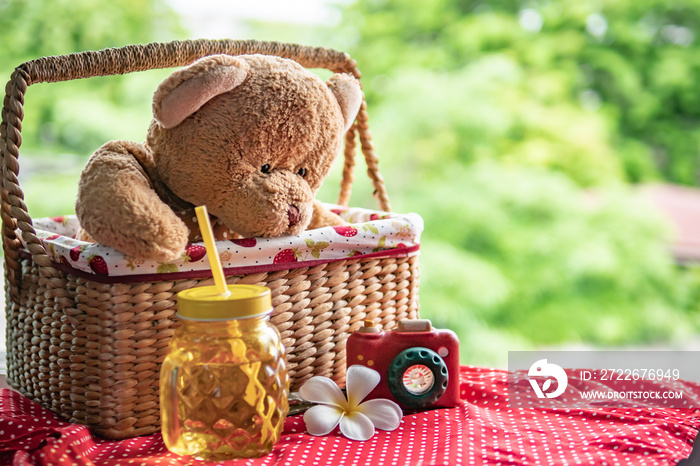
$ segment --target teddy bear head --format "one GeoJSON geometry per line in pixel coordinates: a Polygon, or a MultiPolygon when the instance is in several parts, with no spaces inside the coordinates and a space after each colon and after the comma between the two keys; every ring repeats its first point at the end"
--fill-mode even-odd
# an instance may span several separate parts
{"type": "Polygon", "coordinates": [[[340,149],[343,136],[354,120],[363,99],[358,80],[349,75],[335,74],[325,82],[293,60],[261,55],[211,55],[171,74],[155,91],[153,103],[154,118],[149,129],[147,141],[160,179],[176,197],[193,205],[207,205],[209,211],[232,230],[244,236],[265,236],[299,235],[308,225],[312,214],[312,202],[340,149]]]}

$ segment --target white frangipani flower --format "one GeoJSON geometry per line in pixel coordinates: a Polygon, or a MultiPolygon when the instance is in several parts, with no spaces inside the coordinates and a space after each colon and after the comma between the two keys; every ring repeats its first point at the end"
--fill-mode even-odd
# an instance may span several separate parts
{"type": "Polygon", "coordinates": [[[313,377],[301,387],[299,393],[304,400],[319,404],[306,411],[304,418],[308,433],[315,436],[322,436],[328,434],[339,424],[341,433],[351,440],[366,441],[374,435],[375,428],[388,431],[395,430],[399,425],[403,415],[401,408],[395,402],[385,399],[376,399],[360,403],[378,384],[381,378],[377,371],[360,365],[353,365],[347,370],[346,379],[347,400],[337,385],[330,378],[319,376],[313,377]]]}

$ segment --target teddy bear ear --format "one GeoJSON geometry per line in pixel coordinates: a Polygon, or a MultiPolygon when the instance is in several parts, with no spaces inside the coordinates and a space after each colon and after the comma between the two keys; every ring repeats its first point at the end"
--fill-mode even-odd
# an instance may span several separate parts
{"type": "Polygon", "coordinates": [[[245,61],[228,55],[212,55],[201,59],[186,67],[175,72],[159,85],[153,97],[153,114],[158,123],[166,129],[175,127],[195,112],[214,97],[233,89],[242,83],[248,75],[249,66],[245,61]]]}
{"type": "Polygon", "coordinates": [[[360,108],[363,98],[363,94],[358,80],[348,74],[335,74],[328,79],[327,84],[339,103],[344,118],[345,124],[344,131],[347,131],[352,125],[360,108]]]}

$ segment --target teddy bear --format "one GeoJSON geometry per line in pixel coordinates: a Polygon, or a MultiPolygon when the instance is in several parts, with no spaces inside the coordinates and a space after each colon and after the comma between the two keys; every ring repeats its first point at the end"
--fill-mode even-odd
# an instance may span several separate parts
{"type": "Polygon", "coordinates": [[[132,257],[167,262],[181,257],[187,243],[201,239],[195,218],[194,206],[206,205],[215,229],[215,239],[299,235],[303,230],[344,224],[341,218],[325,208],[315,197],[341,147],[343,136],[354,121],[363,99],[359,82],[349,74],[334,74],[325,82],[293,60],[273,56],[251,55],[211,55],[173,73],[158,86],[153,98],[153,118],[144,143],[121,140],[107,142],[91,156],[81,175],[75,211],[82,227],[76,238],[101,243],[132,257]]]}

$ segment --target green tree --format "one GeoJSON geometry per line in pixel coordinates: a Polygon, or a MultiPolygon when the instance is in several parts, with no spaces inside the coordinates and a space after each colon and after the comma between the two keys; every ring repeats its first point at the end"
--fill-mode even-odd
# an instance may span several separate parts
{"type": "MultiPolygon", "coordinates": [[[[345,35],[346,46],[363,72],[372,132],[395,211],[417,211],[425,219],[421,261],[421,314],[439,326],[452,328],[460,334],[464,362],[483,364],[504,363],[505,351],[574,342],[604,346],[678,341],[698,331],[697,272],[677,268],[668,251],[669,234],[664,219],[638,200],[632,183],[657,180],[695,184],[698,167],[694,90],[697,44],[687,36],[698,20],[694,2],[558,0],[539,2],[438,0],[432,3],[409,0],[359,0],[346,14],[344,23],[358,26],[354,34],[345,35]]],[[[358,176],[355,193],[371,192],[363,178],[358,176]]],[[[360,196],[353,202],[370,203],[368,196],[360,196]]]]}
{"type": "MultiPolygon", "coordinates": [[[[501,99],[489,103],[496,108],[504,106],[517,115],[499,138],[512,142],[514,147],[505,153],[524,163],[544,164],[563,171],[582,185],[606,183],[614,176],[633,182],[661,179],[684,184],[697,184],[700,171],[700,125],[700,94],[695,85],[700,79],[700,44],[694,35],[700,25],[700,2],[693,0],[669,2],[661,0],[594,0],[512,1],[438,0],[430,3],[413,0],[361,0],[347,13],[346,22],[359,25],[350,49],[372,81],[367,90],[369,103],[376,104],[389,94],[393,82],[420,68],[438,76],[482,67],[496,59],[508,64],[498,76],[515,78],[498,89],[501,99]],[[587,153],[595,158],[588,168],[580,153],[569,158],[565,148],[547,130],[560,134],[567,123],[570,131],[598,146],[587,153]],[[600,177],[580,176],[579,170],[592,171],[604,159],[600,177]],[[523,97],[537,103],[534,109],[522,103],[523,97]],[[585,121],[598,120],[593,134],[585,121]]],[[[424,88],[439,84],[439,80],[424,76],[424,88]]],[[[477,149],[468,140],[464,152],[477,149]]]]}

